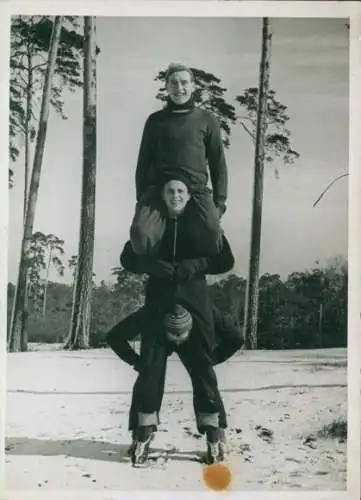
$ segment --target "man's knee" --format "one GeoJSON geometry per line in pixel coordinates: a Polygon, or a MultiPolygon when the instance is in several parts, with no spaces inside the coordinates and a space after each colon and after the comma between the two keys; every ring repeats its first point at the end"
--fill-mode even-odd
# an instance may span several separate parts
{"type": "Polygon", "coordinates": [[[200,219],[195,223],[193,225],[195,237],[197,242],[200,247],[204,249],[206,255],[211,257],[219,255],[221,253],[223,246],[223,232],[219,224],[211,218],[207,218],[202,220],[200,219]]]}
{"type": "Polygon", "coordinates": [[[130,241],[134,252],[139,255],[143,255],[149,252],[157,246],[164,234],[166,225],[165,220],[160,212],[155,209],[153,210],[147,208],[140,209],[138,214],[136,214],[132,222],[130,230],[130,241]]]}
{"type": "Polygon", "coordinates": [[[192,196],[192,202],[189,206],[188,212],[192,214],[193,217],[197,215],[204,225],[211,234],[215,234],[215,237],[221,231],[220,216],[219,211],[216,206],[213,200],[211,192],[206,187],[205,190],[196,191],[192,196]]]}
{"type": "Polygon", "coordinates": [[[207,215],[205,219],[205,223],[208,230],[215,238],[222,234],[220,220],[216,207],[212,207],[210,211],[207,215]]]}
{"type": "Polygon", "coordinates": [[[220,254],[222,250],[223,246],[223,235],[220,227],[216,227],[208,226],[206,229],[206,233],[204,237],[204,241],[207,242],[208,253],[209,252],[211,256],[216,256],[220,254]]]}

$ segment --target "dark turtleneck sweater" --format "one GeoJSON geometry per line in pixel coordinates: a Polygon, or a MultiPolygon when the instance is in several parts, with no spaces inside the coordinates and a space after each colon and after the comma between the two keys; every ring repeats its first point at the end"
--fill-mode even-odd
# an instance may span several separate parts
{"type": "Polygon", "coordinates": [[[213,198],[216,205],[221,206],[225,204],[227,197],[227,169],[219,125],[214,115],[206,110],[194,106],[193,101],[182,106],[175,106],[170,103],[163,109],[151,114],[146,121],[140,147],[136,171],[136,196],[138,201],[148,186],[158,183],[163,171],[181,170],[191,180],[191,187],[206,186],[208,181],[207,163],[209,168],[213,192],[213,198]]]}

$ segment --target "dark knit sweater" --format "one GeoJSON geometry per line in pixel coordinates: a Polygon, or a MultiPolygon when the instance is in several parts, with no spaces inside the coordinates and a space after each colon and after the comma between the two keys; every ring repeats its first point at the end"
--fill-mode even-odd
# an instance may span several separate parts
{"type": "Polygon", "coordinates": [[[182,112],[174,112],[167,107],[150,115],[146,121],[141,142],[136,172],[136,194],[138,202],[148,185],[157,184],[163,171],[180,170],[186,173],[194,187],[207,185],[208,179],[207,165],[208,163],[213,191],[213,198],[216,205],[223,205],[227,198],[227,169],[219,125],[215,117],[209,112],[198,107],[182,112]]]}

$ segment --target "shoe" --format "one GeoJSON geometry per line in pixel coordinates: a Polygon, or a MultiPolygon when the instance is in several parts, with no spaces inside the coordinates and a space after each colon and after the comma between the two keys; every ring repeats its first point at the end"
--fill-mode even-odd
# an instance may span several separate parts
{"type": "Polygon", "coordinates": [[[148,458],[150,444],[154,437],[154,433],[153,426],[142,426],[137,429],[135,434],[135,438],[131,446],[131,458],[133,466],[140,466],[144,465],[148,458]]]}
{"type": "Polygon", "coordinates": [[[127,451],[127,456],[131,457],[133,454],[135,449],[136,443],[136,433],[133,429],[132,434],[132,442],[127,451]]]}
{"type": "Polygon", "coordinates": [[[223,428],[219,429],[220,438],[219,445],[220,451],[220,455],[222,458],[223,461],[225,457],[225,456],[229,454],[229,450],[227,438],[225,429],[221,429],[223,428]]]}
{"type": "MultiPolygon", "coordinates": [[[[205,459],[207,464],[209,465],[221,462],[224,460],[224,450],[221,439],[222,439],[222,434],[221,429],[217,428],[211,428],[206,432],[207,440],[207,450],[205,459]]],[[[225,438],[225,433],[223,433],[223,438],[225,438]]]]}
{"type": "Polygon", "coordinates": [[[205,460],[208,465],[219,463],[224,461],[224,451],[220,441],[214,443],[207,441],[207,451],[206,455],[205,460]]]}
{"type": "Polygon", "coordinates": [[[135,450],[136,444],[134,440],[129,447],[126,454],[128,455],[126,456],[132,457],[133,454],[135,450]]]}

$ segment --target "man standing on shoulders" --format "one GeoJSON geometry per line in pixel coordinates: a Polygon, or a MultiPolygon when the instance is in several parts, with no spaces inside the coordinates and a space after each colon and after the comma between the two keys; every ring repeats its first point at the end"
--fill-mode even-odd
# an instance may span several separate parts
{"type": "Polygon", "coordinates": [[[191,237],[198,247],[202,245],[203,255],[212,256],[218,253],[222,245],[222,234],[220,219],[226,209],[227,189],[228,185],[227,170],[220,128],[216,117],[210,112],[194,105],[195,81],[191,69],[184,65],[172,63],[167,69],[165,80],[168,99],[165,108],[151,114],[146,121],[141,142],[135,176],[137,204],[130,232],[130,239],[134,252],[140,255],[151,255],[158,247],[165,231],[167,214],[159,194],[159,180],[167,173],[172,177],[171,173],[181,174],[189,180],[189,186],[192,197],[186,215],[191,237]],[[213,192],[208,188],[208,166],[213,192]]]}

